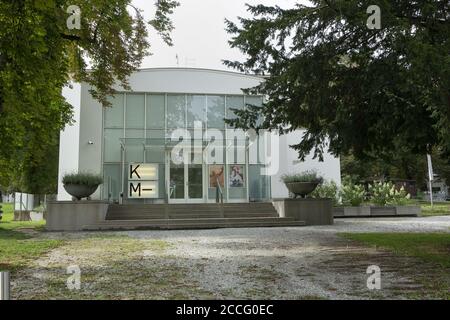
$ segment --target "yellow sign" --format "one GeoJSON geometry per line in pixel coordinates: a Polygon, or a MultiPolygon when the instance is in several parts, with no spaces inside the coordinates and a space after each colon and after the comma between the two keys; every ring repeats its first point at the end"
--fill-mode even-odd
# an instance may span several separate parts
{"type": "Polygon", "coordinates": [[[129,166],[129,173],[128,180],[131,181],[139,181],[158,180],[158,164],[151,164],[145,163],[147,164],[139,163],[130,163],[129,166]]]}
{"type": "Polygon", "coordinates": [[[127,189],[129,199],[150,199],[159,198],[158,186],[159,172],[158,173],[159,166],[158,164],[138,163],[130,163],[128,173],[128,191],[127,189]]]}
{"type": "Polygon", "coordinates": [[[158,181],[129,181],[128,192],[128,198],[131,199],[135,199],[142,198],[140,199],[151,198],[158,198],[158,181]]]}

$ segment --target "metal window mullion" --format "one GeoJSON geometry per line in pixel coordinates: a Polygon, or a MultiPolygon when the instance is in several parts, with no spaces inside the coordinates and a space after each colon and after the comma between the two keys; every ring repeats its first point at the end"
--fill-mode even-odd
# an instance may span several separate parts
{"type": "Polygon", "coordinates": [[[143,153],[143,160],[145,164],[146,162],[146,147],[145,149],[147,134],[147,95],[145,92],[144,97],[144,136],[143,153]]]}
{"type": "MultiPolygon", "coordinates": [[[[188,188],[189,179],[188,174],[188,167],[190,160],[190,158],[191,154],[189,153],[187,157],[189,158],[187,159],[183,159],[185,160],[184,167],[184,180],[185,178],[184,185],[184,200],[186,203],[189,199],[188,188]]],[[[185,98],[185,132],[184,143],[186,146],[186,142],[190,142],[192,141],[187,141],[188,128],[187,111],[187,94],[184,94],[185,98]]]]}

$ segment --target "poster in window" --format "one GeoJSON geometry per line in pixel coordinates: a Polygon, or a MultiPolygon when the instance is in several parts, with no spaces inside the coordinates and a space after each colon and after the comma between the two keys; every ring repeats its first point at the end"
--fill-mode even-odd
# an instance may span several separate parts
{"type": "Polygon", "coordinates": [[[244,177],[244,166],[242,165],[232,165],[231,167],[230,165],[229,178],[229,186],[232,187],[240,188],[244,187],[245,182],[244,177]]]}
{"type": "Polygon", "coordinates": [[[210,165],[209,168],[209,187],[212,188],[216,188],[217,186],[217,182],[219,182],[220,187],[223,188],[224,186],[224,166],[222,165],[210,165]]]}

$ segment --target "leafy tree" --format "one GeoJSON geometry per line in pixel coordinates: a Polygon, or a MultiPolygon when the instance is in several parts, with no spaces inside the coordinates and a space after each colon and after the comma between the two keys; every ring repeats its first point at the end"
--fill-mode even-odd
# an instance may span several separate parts
{"type": "MultiPolygon", "coordinates": [[[[399,148],[388,157],[374,157],[362,159],[358,159],[351,154],[341,156],[341,172],[343,176],[350,176],[356,181],[363,182],[361,181],[381,180],[402,179],[415,180],[418,189],[427,190],[428,186],[427,160],[425,155],[415,155],[403,150],[399,148]]],[[[431,154],[434,173],[436,173],[448,183],[450,182],[450,159],[438,151],[435,147],[431,154]]]]}
{"type": "Polygon", "coordinates": [[[378,157],[392,157],[398,146],[406,153],[424,155],[436,147],[448,159],[450,154],[450,37],[449,0],[374,0],[312,0],[310,5],[298,4],[289,9],[260,5],[247,7],[253,18],[239,18],[239,24],[227,20],[227,31],[233,36],[230,42],[232,47],[240,49],[247,57],[246,61],[224,61],[227,65],[242,71],[267,75],[266,82],[247,91],[266,95],[267,101],[261,109],[250,105],[244,112],[235,111],[239,117],[227,122],[239,128],[269,128],[283,133],[300,128],[306,129],[303,139],[293,147],[298,150],[301,160],[311,151],[320,159],[327,148],[333,155],[352,154],[357,158],[378,157]],[[366,10],[370,5],[378,5],[381,9],[381,29],[369,29],[366,24],[369,17],[366,10]],[[264,115],[264,120],[261,125],[257,125],[259,115],[264,115]]]}
{"type": "Polygon", "coordinates": [[[131,0],[24,0],[2,0],[0,4],[0,93],[0,185],[6,186],[13,185],[24,191],[35,192],[48,184],[47,176],[51,173],[52,179],[56,179],[54,175],[57,158],[59,131],[71,122],[72,109],[62,96],[62,88],[70,84],[70,80],[86,82],[91,85],[91,94],[105,106],[109,105],[107,97],[115,92],[112,87],[117,80],[124,88],[129,89],[127,79],[130,74],[137,69],[144,56],[148,54],[147,28],[154,27],[169,45],[171,44],[169,34],[173,27],[169,17],[178,3],[173,0],[155,0],[156,12],[154,20],[146,22],[140,10],[132,5],[131,0]],[[76,17],[71,10],[67,13],[68,7],[75,4],[80,8],[80,28],[72,28],[67,19],[76,17]]]}

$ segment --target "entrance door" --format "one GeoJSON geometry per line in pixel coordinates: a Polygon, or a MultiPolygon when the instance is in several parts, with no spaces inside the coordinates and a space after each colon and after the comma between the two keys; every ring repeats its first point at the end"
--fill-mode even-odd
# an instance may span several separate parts
{"type": "Polygon", "coordinates": [[[195,202],[199,203],[204,202],[204,171],[202,164],[193,164],[189,163],[180,164],[176,164],[172,161],[170,152],[168,152],[167,157],[170,163],[167,167],[168,168],[169,194],[169,203],[186,203],[190,202],[195,203],[195,202]]]}

